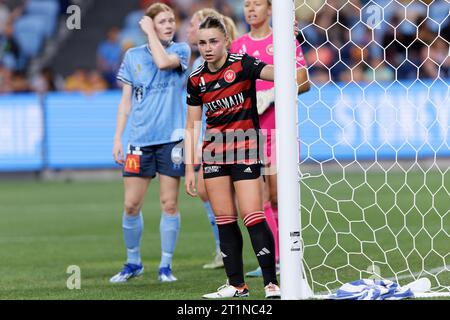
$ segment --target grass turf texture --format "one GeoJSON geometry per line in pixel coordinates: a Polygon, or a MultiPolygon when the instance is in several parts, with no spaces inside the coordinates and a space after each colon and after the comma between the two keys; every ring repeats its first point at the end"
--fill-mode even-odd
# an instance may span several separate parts
{"type": "MultiPolygon", "coordinates": [[[[209,223],[200,200],[189,198],[180,191],[180,210],[182,214],[182,228],[174,258],[173,271],[179,282],[161,284],[156,280],[160,254],[158,185],[156,179],[150,186],[143,211],[145,224],[142,246],[142,257],[146,269],[144,275],[125,284],[111,285],[108,279],[120,270],[125,260],[125,252],[122,235],[121,224],[123,190],[121,180],[107,182],[0,182],[0,299],[178,299],[182,300],[199,299],[204,293],[211,292],[224,283],[226,277],[223,269],[215,270],[203,270],[202,265],[210,261],[214,250],[214,241],[209,223]],[[70,264],[81,267],[81,290],[68,290],[65,283],[70,275],[65,271],[70,264]]],[[[370,262],[368,258],[381,262],[384,256],[382,250],[389,251],[391,268],[397,272],[405,269],[405,263],[410,265],[421,261],[419,254],[424,255],[431,245],[430,240],[422,235],[420,226],[424,225],[434,238],[434,251],[425,260],[426,267],[442,267],[444,263],[449,264],[448,236],[441,231],[450,229],[449,215],[438,216],[448,211],[449,194],[438,190],[443,184],[442,175],[432,174],[426,180],[435,196],[434,206],[436,210],[423,217],[419,212],[411,211],[405,216],[394,208],[387,216],[391,231],[384,227],[373,233],[367,226],[376,229],[387,221],[379,213],[390,208],[377,208],[369,205],[374,196],[370,188],[355,188],[355,201],[359,206],[346,201],[349,195],[341,176],[305,179],[306,187],[302,187],[303,207],[314,214],[302,216],[309,270],[317,282],[328,283],[332,289],[338,287],[330,273],[335,266],[339,268],[338,276],[340,281],[353,281],[359,274],[347,262],[342,250],[356,253],[349,255],[350,262],[362,270],[366,269],[370,262]],[[410,236],[404,236],[401,231],[404,221],[412,228],[418,253],[413,253],[405,259],[399,251],[393,250],[392,231],[399,235],[399,246],[406,255],[411,249],[410,236]],[[347,234],[350,228],[358,237],[367,241],[363,245],[347,234]],[[362,216],[366,217],[367,223],[350,223],[349,219],[358,220],[362,216]],[[380,245],[370,244],[371,237],[376,237],[380,245]],[[365,246],[364,256],[359,253],[361,246],[365,246]],[[341,209],[342,215],[337,214],[337,206],[341,209]]],[[[399,192],[397,208],[404,210],[410,200],[410,192],[404,185],[404,175],[393,176],[389,185],[399,192]]],[[[243,229],[245,271],[253,270],[258,265],[250,244],[247,231],[243,229]]],[[[263,299],[262,279],[247,278],[251,299],[263,299]]],[[[416,207],[424,209],[430,206],[431,200],[424,194],[416,199],[416,207]]],[[[424,180],[419,176],[406,182],[413,191],[422,184],[424,180]]],[[[349,186],[358,185],[360,176],[355,175],[346,178],[349,186]]],[[[450,277],[447,272],[438,277],[442,284],[450,285],[450,277]]],[[[375,184],[385,180],[384,175],[377,175],[366,180],[375,184]]],[[[450,178],[448,172],[444,177],[445,190],[450,190],[450,178]]],[[[326,288],[314,283],[316,293],[326,288]]],[[[389,267],[380,264],[382,271],[389,271],[389,267]]]]}

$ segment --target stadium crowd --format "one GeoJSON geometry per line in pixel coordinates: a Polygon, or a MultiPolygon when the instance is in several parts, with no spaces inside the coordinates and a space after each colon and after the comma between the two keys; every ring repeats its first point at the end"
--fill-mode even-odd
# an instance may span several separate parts
{"type": "MultiPolygon", "coordinates": [[[[387,0],[374,1],[362,0],[296,0],[297,9],[296,13],[300,28],[299,39],[308,64],[311,81],[317,83],[325,83],[331,81],[386,81],[422,78],[450,78],[449,40],[450,36],[450,5],[446,0],[424,1],[415,1],[399,0],[391,2],[387,0]],[[377,7],[385,18],[378,21],[370,16],[370,12],[376,12],[377,7]]],[[[31,59],[42,52],[43,45],[38,43],[38,50],[30,53],[21,44],[20,23],[21,18],[29,14],[27,4],[30,0],[0,0],[0,93],[37,91],[42,92],[57,90],[78,91],[95,91],[118,88],[115,77],[124,54],[128,48],[147,42],[139,28],[138,22],[144,11],[154,0],[140,0],[140,7],[128,14],[123,24],[111,29],[98,47],[96,69],[90,70],[82,69],[76,70],[64,79],[57,71],[46,66],[37,74],[30,75],[28,67],[31,59]]],[[[175,8],[178,30],[175,41],[186,41],[185,30],[193,13],[201,8],[213,7],[236,22],[238,33],[242,34],[248,31],[243,15],[242,0],[159,0],[175,8]]],[[[73,0],[57,0],[59,10],[56,21],[65,14],[65,9],[73,0]]],[[[192,60],[198,56],[198,52],[193,52],[192,60]]],[[[56,32],[56,28],[49,31],[50,35],[56,32]]]]}

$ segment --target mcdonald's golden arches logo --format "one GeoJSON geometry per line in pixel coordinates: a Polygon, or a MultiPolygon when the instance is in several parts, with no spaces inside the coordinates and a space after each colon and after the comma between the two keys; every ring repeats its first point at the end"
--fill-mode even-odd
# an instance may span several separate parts
{"type": "Polygon", "coordinates": [[[125,168],[125,172],[132,173],[137,173],[137,175],[140,171],[140,156],[131,154],[128,154],[126,158],[125,168]]]}

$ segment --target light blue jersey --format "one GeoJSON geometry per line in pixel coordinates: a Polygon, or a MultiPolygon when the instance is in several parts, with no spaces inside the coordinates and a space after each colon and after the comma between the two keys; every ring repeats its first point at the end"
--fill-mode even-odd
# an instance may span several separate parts
{"type": "Polygon", "coordinates": [[[131,127],[129,139],[129,144],[139,147],[156,145],[179,141],[184,138],[183,134],[186,118],[186,106],[183,93],[185,89],[186,72],[190,58],[191,51],[189,46],[185,43],[173,43],[166,48],[167,54],[176,54],[179,58],[181,66],[177,69],[167,70],[160,70],[155,63],[148,45],[139,46],[128,50],[125,56],[117,76],[119,80],[133,87],[132,106],[130,123],[131,127]]]}
{"type": "Polygon", "coordinates": [[[196,59],[193,63],[192,67],[192,71],[196,70],[199,66],[203,64],[205,60],[203,59],[201,55],[196,58],[196,59]]]}

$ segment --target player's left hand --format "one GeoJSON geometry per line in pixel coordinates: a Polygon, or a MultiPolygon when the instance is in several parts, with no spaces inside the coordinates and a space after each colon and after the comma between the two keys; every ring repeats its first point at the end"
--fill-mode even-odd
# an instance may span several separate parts
{"type": "Polygon", "coordinates": [[[193,170],[186,170],[185,175],[185,190],[188,195],[192,197],[196,197],[197,196],[196,181],[195,174],[193,170]]]}
{"type": "Polygon", "coordinates": [[[141,28],[147,35],[151,32],[154,32],[154,24],[153,19],[147,16],[143,16],[141,20],[140,19],[139,24],[141,28]]]}

